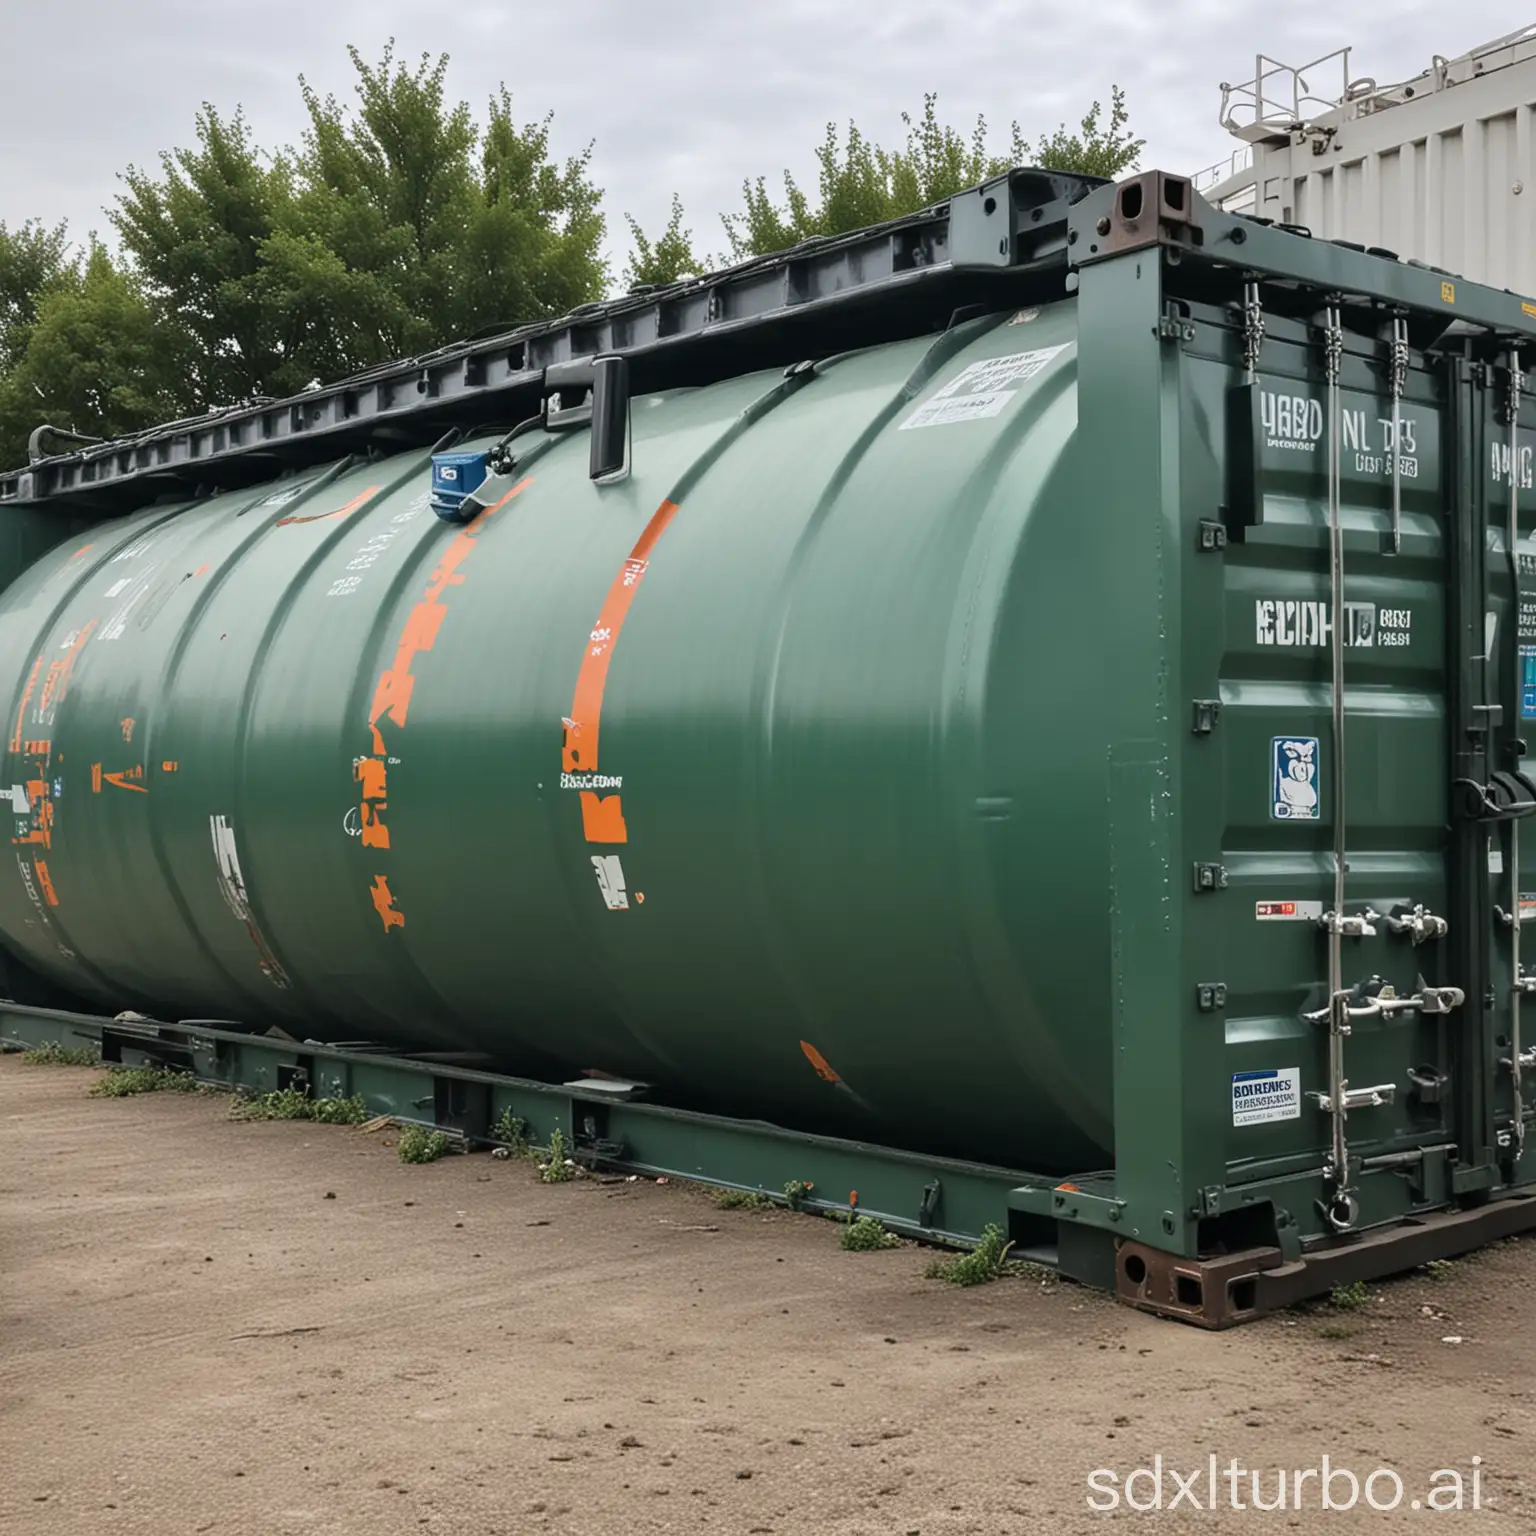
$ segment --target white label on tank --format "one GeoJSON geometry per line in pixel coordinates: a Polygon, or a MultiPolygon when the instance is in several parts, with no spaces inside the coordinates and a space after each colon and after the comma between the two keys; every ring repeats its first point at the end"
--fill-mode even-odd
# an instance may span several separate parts
{"type": "Polygon", "coordinates": [[[593,855],[590,860],[595,870],[603,899],[608,910],[627,910],[629,906],[624,872],[618,855],[593,855]]]}
{"type": "Polygon", "coordinates": [[[29,815],[31,808],[25,786],[17,784],[0,791],[0,799],[9,800],[16,815],[29,815]]]}
{"type": "Polygon", "coordinates": [[[1055,347],[979,360],[968,365],[915,409],[901,425],[901,430],[939,426],[997,416],[1018,391],[1011,387],[1034,377],[1067,347],[1063,344],[1055,347]]]}
{"type": "Polygon", "coordinates": [[[1255,902],[1255,915],[1257,921],[1304,921],[1315,922],[1322,918],[1324,910],[1323,902],[1315,900],[1271,900],[1255,902]]]}
{"type": "Polygon", "coordinates": [[[1232,1074],[1232,1114],[1234,1127],[1299,1119],[1301,1115],[1300,1069],[1295,1067],[1232,1074]]]}

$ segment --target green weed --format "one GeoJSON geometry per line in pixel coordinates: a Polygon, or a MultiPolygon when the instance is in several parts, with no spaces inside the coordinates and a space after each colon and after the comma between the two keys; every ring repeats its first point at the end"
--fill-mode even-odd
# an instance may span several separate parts
{"type": "Polygon", "coordinates": [[[1367,1305],[1370,1298],[1366,1284],[1362,1281],[1357,1281],[1347,1285],[1342,1285],[1334,1288],[1330,1295],[1331,1304],[1336,1309],[1342,1311],[1352,1311],[1361,1309],[1367,1305]]]}
{"type": "Polygon", "coordinates": [[[803,1201],[808,1197],[815,1187],[811,1182],[799,1180],[790,1180],[784,1186],[784,1197],[792,1209],[799,1209],[803,1201]]]}
{"type": "Polygon", "coordinates": [[[245,1121],[312,1121],[325,1124],[362,1124],[369,1116],[363,1096],[312,1099],[300,1090],[291,1087],[248,1098],[237,1096],[231,1104],[230,1118],[245,1121]]]}
{"type": "Polygon", "coordinates": [[[397,1153],[401,1162],[411,1164],[423,1164],[438,1160],[452,1148],[452,1139],[442,1131],[412,1124],[402,1128],[397,1145],[397,1153]]]}
{"type": "Polygon", "coordinates": [[[755,1210],[771,1208],[776,1204],[770,1197],[760,1192],[737,1189],[716,1189],[713,1193],[714,1204],[720,1210],[739,1209],[755,1210]]]}
{"type": "Polygon", "coordinates": [[[527,1121],[514,1115],[509,1107],[491,1127],[490,1135],[493,1140],[507,1148],[511,1155],[518,1157],[529,1157],[531,1148],[527,1135],[527,1121]]]}
{"type": "Polygon", "coordinates": [[[557,1128],[553,1133],[548,1147],[539,1153],[539,1167],[542,1181],[550,1184],[568,1181],[576,1177],[577,1170],[573,1160],[569,1156],[563,1131],[557,1128]]]}
{"type": "Polygon", "coordinates": [[[840,1245],[844,1250],[860,1252],[875,1251],[899,1246],[901,1239],[895,1234],[887,1231],[879,1220],[869,1215],[861,1215],[853,1218],[844,1225],[840,1234],[840,1245]]]}
{"type": "Polygon", "coordinates": [[[100,1055],[97,1046],[66,1047],[54,1042],[48,1042],[25,1051],[21,1055],[22,1063],[31,1065],[95,1066],[100,1064],[100,1055]]]}
{"type": "Polygon", "coordinates": [[[1455,1261],[1447,1259],[1436,1259],[1427,1262],[1425,1266],[1426,1271],[1431,1278],[1438,1281],[1448,1280],[1454,1276],[1457,1270],[1457,1265],[1455,1261]]]}
{"type": "Polygon", "coordinates": [[[88,1090],[91,1097],[122,1097],[164,1091],[184,1093],[198,1093],[200,1085],[192,1074],[168,1068],[148,1067],[113,1067],[88,1090]]]}
{"type": "Polygon", "coordinates": [[[1359,1331],[1356,1327],[1342,1324],[1326,1324],[1317,1328],[1317,1334],[1319,1338],[1332,1341],[1341,1341],[1355,1337],[1359,1331]]]}
{"type": "Polygon", "coordinates": [[[981,1239],[973,1250],[955,1257],[934,1259],[924,1272],[928,1278],[939,1279],[961,1286],[972,1286],[992,1282],[1004,1273],[1011,1242],[1007,1241],[1001,1228],[989,1223],[983,1230],[981,1239]]]}

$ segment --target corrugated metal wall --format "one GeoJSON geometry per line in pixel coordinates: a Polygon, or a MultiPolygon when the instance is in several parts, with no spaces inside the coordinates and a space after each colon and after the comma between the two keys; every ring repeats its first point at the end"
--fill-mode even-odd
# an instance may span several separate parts
{"type": "MultiPolygon", "coordinates": [[[[1507,289],[1536,294],[1536,175],[1532,139],[1536,99],[1536,58],[1530,58],[1467,82],[1343,123],[1321,153],[1313,153],[1317,137],[1300,144],[1254,146],[1255,211],[1264,217],[1306,225],[1315,235],[1376,246],[1507,289]]],[[[1241,208],[1238,196],[1222,196],[1225,205],[1241,208]]]]}

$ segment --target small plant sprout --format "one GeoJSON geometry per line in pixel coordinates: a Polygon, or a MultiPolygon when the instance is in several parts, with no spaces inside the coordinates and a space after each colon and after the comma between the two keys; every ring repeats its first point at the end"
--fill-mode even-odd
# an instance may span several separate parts
{"type": "Polygon", "coordinates": [[[299,1089],[290,1087],[253,1097],[236,1096],[231,1105],[230,1115],[233,1119],[249,1121],[300,1120],[328,1124],[361,1124],[369,1117],[363,1096],[311,1099],[299,1089]]]}
{"type": "Polygon", "coordinates": [[[855,1215],[843,1226],[840,1236],[840,1246],[845,1250],[859,1252],[876,1251],[900,1246],[901,1239],[895,1234],[888,1231],[877,1218],[867,1215],[855,1215]]]}
{"type": "Polygon", "coordinates": [[[792,1209],[798,1209],[815,1188],[813,1183],[800,1180],[790,1180],[784,1186],[784,1195],[787,1202],[792,1209]]]}
{"type": "Polygon", "coordinates": [[[163,1091],[183,1093],[198,1093],[200,1085],[191,1074],[167,1068],[146,1067],[113,1067],[88,1090],[91,1097],[123,1097],[163,1091]]]}
{"type": "Polygon", "coordinates": [[[957,1257],[934,1259],[925,1272],[928,1278],[942,1279],[954,1284],[967,1287],[992,1282],[1003,1274],[1007,1266],[1007,1254],[1012,1246],[999,1226],[988,1224],[984,1229],[980,1240],[974,1249],[957,1257]]]}
{"type": "Polygon", "coordinates": [[[500,1144],[498,1150],[504,1150],[514,1157],[526,1157],[530,1155],[531,1149],[527,1134],[527,1121],[515,1115],[508,1107],[490,1128],[490,1139],[500,1144]]]}
{"type": "Polygon", "coordinates": [[[539,1167],[542,1181],[546,1183],[556,1183],[568,1181],[576,1177],[577,1169],[574,1160],[569,1157],[563,1130],[558,1128],[553,1131],[549,1145],[540,1158],[539,1167]]]}
{"type": "Polygon", "coordinates": [[[775,1202],[768,1196],[760,1192],[737,1189],[720,1188],[713,1191],[714,1205],[720,1210],[741,1209],[752,1210],[773,1208],[775,1202]]]}
{"type": "Polygon", "coordinates": [[[1357,1281],[1350,1284],[1334,1287],[1330,1297],[1332,1306],[1339,1311],[1354,1311],[1366,1306],[1370,1299],[1366,1284],[1362,1281],[1357,1281]]]}
{"type": "Polygon", "coordinates": [[[412,1124],[402,1128],[397,1145],[397,1153],[401,1162],[409,1164],[423,1164],[435,1161],[445,1155],[452,1147],[452,1139],[442,1131],[412,1124]]]}
{"type": "Polygon", "coordinates": [[[25,1065],[95,1066],[100,1064],[100,1055],[96,1046],[68,1047],[50,1041],[22,1052],[21,1059],[25,1065]]]}

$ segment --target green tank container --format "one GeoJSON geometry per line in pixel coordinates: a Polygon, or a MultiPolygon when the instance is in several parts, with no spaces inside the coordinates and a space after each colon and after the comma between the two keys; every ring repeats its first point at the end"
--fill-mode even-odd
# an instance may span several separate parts
{"type": "Polygon", "coordinates": [[[0,629],[13,723],[8,782],[35,784],[50,827],[45,876],[0,885],[0,926],[19,955],[101,1006],[277,1022],[306,1032],[484,1054],[502,1066],[595,1070],[665,1086],[693,1100],[1028,1165],[1080,1166],[1105,1157],[1111,1139],[1102,773],[1077,757],[1097,732],[1040,731],[1042,710],[1065,722],[1101,680],[1091,646],[1066,667],[1046,663],[1079,626],[1074,556],[1075,304],[1059,303],[1016,325],[992,317],[943,336],[862,350],[786,380],[780,370],[635,399],[629,479],[595,486],[584,437],[559,437],[482,492],[490,505],[468,526],[445,525],[429,510],[430,455],[414,452],[110,523],[37,565],[6,595],[0,629]],[[1091,1007],[1077,965],[1099,978],[1091,1007]]]}
{"type": "MultiPolygon", "coordinates": [[[[584,1074],[646,1084],[669,1103],[1054,1176],[1014,1203],[1018,1221],[1077,1222],[1179,1254],[1250,1236],[1294,1257],[1301,1243],[1528,1184],[1521,987],[1519,829],[1536,796],[1513,746],[1536,711],[1536,661],[1519,500],[1534,422],[1516,387],[1536,308],[1394,263],[1216,214],[1177,179],[1150,176],[1079,201],[1053,251],[1021,258],[1032,212],[1016,198],[985,304],[796,366],[737,369],[717,351],[695,386],[636,388],[623,473],[593,478],[588,432],[525,431],[458,524],[433,515],[431,442],[302,465],[271,482],[148,506],[58,543],[0,597],[14,877],[0,880],[0,937],[21,962],[97,1009],[280,1025],[299,1038],[376,1041],[557,1081],[584,1074]]],[[[964,220],[989,219],[1008,182],[981,189],[964,220]]],[[[483,432],[452,443],[458,456],[494,447],[483,432]]],[[[956,204],[950,261],[971,236],[956,204]]]]}

